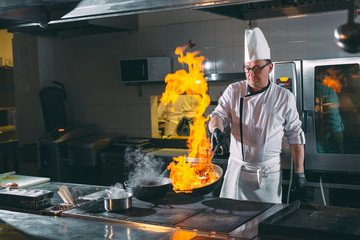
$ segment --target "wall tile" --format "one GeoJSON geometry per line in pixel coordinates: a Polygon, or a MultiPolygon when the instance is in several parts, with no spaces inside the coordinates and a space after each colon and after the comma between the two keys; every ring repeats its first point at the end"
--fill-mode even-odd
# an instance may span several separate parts
{"type": "Polygon", "coordinates": [[[141,125],[140,127],[144,129],[151,129],[151,111],[150,107],[151,107],[150,103],[150,99],[148,104],[142,104],[141,109],[141,116],[142,122],[141,120],[141,125]]]}
{"type": "Polygon", "coordinates": [[[127,128],[129,129],[124,129],[125,133],[127,136],[138,137],[150,137],[150,132],[144,129],[132,128],[127,128]]]}
{"type": "Polygon", "coordinates": [[[227,20],[222,20],[216,21],[216,27],[215,31],[216,35],[215,37],[216,41],[216,46],[217,48],[226,47],[231,47],[233,43],[232,40],[233,40],[232,33],[233,33],[232,20],[230,19],[225,19],[227,20]]]}
{"type": "Polygon", "coordinates": [[[233,47],[242,46],[244,45],[244,30],[248,28],[248,22],[246,21],[241,20],[237,19],[232,19],[232,45],[233,47]]]}
{"type": "MultiPolygon", "coordinates": [[[[273,24],[271,20],[272,19],[260,19],[262,20],[257,20],[254,22],[258,25],[255,25],[260,28],[262,31],[266,39],[269,41],[270,35],[269,37],[270,26],[274,25],[273,24]]],[[[273,20],[276,22],[279,20],[277,18],[273,20]]],[[[246,28],[250,28],[248,26],[249,23],[247,23],[246,26],[246,28]]],[[[283,21],[285,20],[284,18],[283,21]]]]}
{"type": "Polygon", "coordinates": [[[286,43],[273,43],[270,45],[271,53],[271,60],[274,61],[286,61],[289,59],[288,54],[288,44],[286,43]]]}
{"type": "Polygon", "coordinates": [[[125,87],[124,87],[123,83],[120,82],[120,80],[116,80],[113,82],[109,83],[109,88],[111,88],[110,93],[111,91],[111,95],[110,99],[111,103],[116,104],[123,104],[125,101],[126,103],[126,96],[127,96],[126,92],[127,92],[125,87]]]}
{"type": "Polygon", "coordinates": [[[141,104],[148,101],[148,97],[140,94],[143,92],[143,88],[147,86],[145,85],[131,86],[127,85],[123,85],[123,87],[126,92],[126,104],[141,104]]]}
{"type": "Polygon", "coordinates": [[[121,104],[123,105],[115,105],[114,108],[114,114],[115,118],[113,119],[117,122],[116,127],[120,129],[125,128],[127,128],[129,124],[128,121],[127,116],[127,105],[125,104],[121,104]]]}
{"type": "Polygon", "coordinates": [[[308,40],[311,41],[316,41],[332,39],[333,37],[333,31],[329,29],[329,15],[327,14],[312,14],[314,15],[310,15],[305,19],[307,20],[308,34],[308,40]]]}
{"type": "Polygon", "coordinates": [[[196,43],[199,48],[208,48],[215,47],[216,43],[215,37],[216,31],[215,26],[216,26],[215,22],[211,21],[207,22],[201,22],[193,24],[188,24],[187,26],[190,30],[189,32],[190,34],[188,38],[191,39],[193,43],[196,43]]]}
{"type": "Polygon", "coordinates": [[[333,53],[338,51],[338,50],[336,45],[332,39],[329,40],[317,41],[309,41],[308,46],[309,50],[308,51],[308,55],[309,59],[317,59],[330,58],[335,57],[333,53]]]}
{"type": "Polygon", "coordinates": [[[206,48],[199,51],[201,51],[201,55],[205,57],[205,59],[203,63],[205,67],[204,72],[205,76],[207,74],[215,73],[216,71],[216,48],[206,48]]]}
{"type": "MultiPolygon", "coordinates": [[[[346,11],[337,11],[335,12],[330,12],[328,13],[329,17],[328,19],[329,29],[331,31],[335,30],[335,28],[337,28],[342,25],[347,23],[348,19],[348,12],[346,11]]],[[[358,17],[354,20],[356,20],[360,21],[359,17],[358,17]]]]}
{"type": "Polygon", "coordinates": [[[146,115],[143,114],[143,109],[142,104],[128,104],[127,107],[126,116],[129,128],[130,127],[140,128],[144,126],[143,121],[150,121],[150,118],[146,115]]]}
{"type": "Polygon", "coordinates": [[[293,41],[288,43],[288,60],[299,59],[308,59],[308,43],[305,39],[305,41],[300,40],[298,41],[293,41]]]}
{"type": "Polygon", "coordinates": [[[267,38],[267,39],[271,48],[272,44],[286,44],[288,40],[287,39],[288,32],[286,31],[288,30],[287,25],[287,19],[282,18],[280,19],[269,20],[269,34],[267,38]]]}
{"type": "Polygon", "coordinates": [[[287,20],[288,22],[287,37],[289,42],[307,41],[307,31],[308,27],[307,25],[307,21],[306,17],[300,17],[296,18],[291,18],[287,20]]]}
{"type": "MultiPolygon", "coordinates": [[[[146,98],[148,97],[150,102],[150,96],[155,95],[161,95],[165,90],[166,84],[164,83],[160,83],[157,85],[149,85],[145,88],[143,88],[143,93],[146,98]],[[163,87],[160,88],[161,84],[163,87]]],[[[145,101],[144,105],[146,103],[145,101]]]]}
{"type": "Polygon", "coordinates": [[[240,46],[242,47],[233,47],[233,72],[243,72],[243,70],[242,68],[244,64],[244,46],[240,46]]]}
{"type": "Polygon", "coordinates": [[[233,71],[233,49],[230,47],[226,47],[228,48],[217,48],[216,51],[216,72],[219,73],[228,73],[233,71]]]}

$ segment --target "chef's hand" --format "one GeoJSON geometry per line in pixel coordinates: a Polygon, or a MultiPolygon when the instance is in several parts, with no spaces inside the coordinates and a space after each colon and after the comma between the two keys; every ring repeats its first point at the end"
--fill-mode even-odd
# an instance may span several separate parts
{"type": "Polygon", "coordinates": [[[218,148],[225,144],[225,142],[223,134],[219,128],[215,128],[212,134],[211,139],[212,151],[216,150],[214,149],[220,149],[218,148]]]}
{"type": "Polygon", "coordinates": [[[293,184],[293,188],[294,192],[298,199],[303,200],[307,199],[307,196],[305,187],[307,183],[307,181],[304,173],[295,173],[294,175],[293,184]]]}

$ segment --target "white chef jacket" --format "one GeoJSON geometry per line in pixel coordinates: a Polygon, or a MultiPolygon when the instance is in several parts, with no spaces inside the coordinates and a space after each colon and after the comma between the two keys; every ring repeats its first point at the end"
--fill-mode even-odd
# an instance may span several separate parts
{"type": "Polygon", "coordinates": [[[248,81],[241,81],[229,85],[219,100],[219,104],[211,114],[211,117],[217,117],[221,119],[224,126],[230,124],[231,128],[230,147],[230,154],[228,166],[224,179],[220,197],[281,203],[281,183],[280,156],[282,144],[282,139],[285,133],[289,144],[305,144],[304,134],[301,128],[301,122],[296,107],[295,97],[290,91],[279,86],[273,83],[269,83],[267,87],[257,92],[250,94],[248,91],[248,81]],[[243,146],[242,144],[240,130],[240,106],[241,98],[243,98],[242,117],[243,146]]]}

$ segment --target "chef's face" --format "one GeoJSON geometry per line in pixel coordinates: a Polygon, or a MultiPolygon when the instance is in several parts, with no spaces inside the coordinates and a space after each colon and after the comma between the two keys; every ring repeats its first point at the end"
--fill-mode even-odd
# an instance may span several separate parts
{"type": "Polygon", "coordinates": [[[244,66],[247,79],[250,86],[255,91],[261,90],[261,89],[265,88],[268,84],[269,78],[269,74],[272,70],[274,65],[270,62],[269,64],[266,60],[256,60],[249,62],[245,62],[245,66],[244,66]],[[260,72],[256,72],[253,68],[260,68],[261,70],[260,72]],[[251,69],[252,67],[252,70],[248,71],[245,69],[251,69]]]}

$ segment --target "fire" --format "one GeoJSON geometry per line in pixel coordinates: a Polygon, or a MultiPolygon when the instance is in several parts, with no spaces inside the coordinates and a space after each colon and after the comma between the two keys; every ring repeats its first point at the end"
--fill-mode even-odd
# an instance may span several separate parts
{"type": "Polygon", "coordinates": [[[339,69],[330,68],[328,69],[327,70],[327,75],[324,79],[322,83],[326,86],[329,87],[337,93],[340,93],[343,87],[343,85],[340,81],[341,79],[346,80],[346,78],[343,73],[339,74],[341,70],[339,69]]]}
{"type": "Polygon", "coordinates": [[[175,103],[180,95],[186,93],[186,95],[193,95],[197,96],[198,105],[196,108],[196,116],[193,124],[190,128],[190,134],[186,144],[189,149],[189,156],[184,156],[174,157],[174,161],[167,166],[170,171],[170,178],[172,181],[175,192],[192,192],[193,189],[202,187],[210,184],[216,181],[220,176],[214,172],[210,157],[212,152],[206,150],[211,148],[210,140],[206,135],[206,127],[205,123],[209,118],[203,116],[206,109],[210,103],[210,98],[207,93],[208,89],[206,80],[203,72],[204,68],[202,64],[205,58],[199,55],[200,51],[188,52],[184,55],[184,51],[188,46],[176,47],[175,53],[178,57],[179,63],[183,63],[188,65],[188,72],[183,69],[177,71],[173,74],[168,74],[165,79],[166,85],[165,91],[162,95],[161,101],[166,105],[170,102],[175,103]]]}

